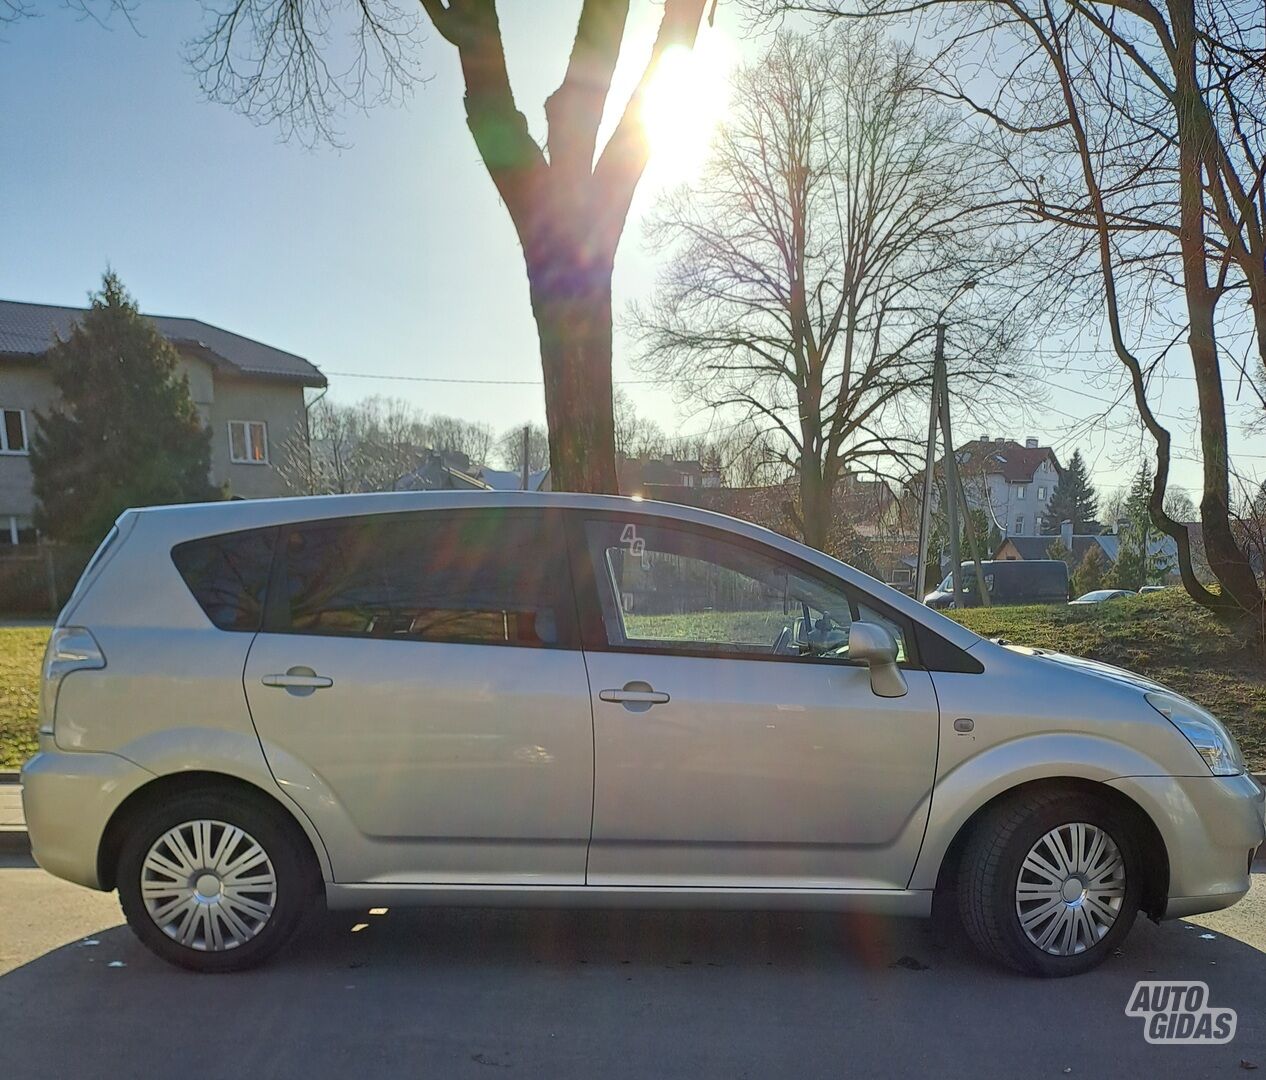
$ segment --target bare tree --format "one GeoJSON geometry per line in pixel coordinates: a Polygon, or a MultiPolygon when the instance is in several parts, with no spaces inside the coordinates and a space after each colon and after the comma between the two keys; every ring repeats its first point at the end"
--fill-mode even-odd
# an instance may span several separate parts
{"type": "Polygon", "coordinates": [[[799,505],[788,508],[807,544],[826,544],[836,484],[849,468],[875,473],[915,448],[917,423],[905,413],[913,390],[930,387],[933,328],[951,301],[980,283],[968,298],[969,317],[956,328],[960,337],[972,334],[970,359],[952,364],[953,383],[978,401],[993,383],[1011,344],[1008,324],[990,314],[988,278],[998,270],[999,245],[978,211],[990,189],[962,123],[919,91],[915,54],[869,25],[854,24],[814,39],[781,32],[761,59],[737,74],[731,118],[723,127],[701,181],[662,199],[648,233],[653,244],[671,253],[651,304],[631,310],[645,368],[678,382],[684,393],[713,407],[736,409],[778,437],[783,462],[799,474],[799,505]]]}
{"type": "Polygon", "coordinates": [[[697,460],[706,468],[718,472],[727,487],[764,487],[786,485],[790,473],[764,428],[750,418],[735,424],[725,424],[695,435],[677,436],[669,441],[668,452],[678,459],[697,460]]]}
{"type": "MultiPolygon", "coordinates": [[[[1266,86],[1260,70],[1266,35],[1259,5],[1245,0],[929,0],[807,4],[828,13],[908,17],[917,12],[927,38],[942,43],[935,59],[935,89],[992,123],[996,163],[1008,179],[1016,212],[1049,231],[1058,248],[1064,288],[1074,287],[1089,270],[1114,354],[1129,376],[1133,405],[1156,450],[1149,511],[1155,525],[1176,542],[1183,585],[1194,600],[1216,611],[1263,616],[1263,592],[1243,544],[1233,529],[1224,370],[1235,369],[1263,405],[1266,393],[1253,379],[1266,355],[1266,86]],[[1197,396],[1203,481],[1200,503],[1204,555],[1220,589],[1207,589],[1194,571],[1188,529],[1165,509],[1173,439],[1155,408],[1154,376],[1179,343],[1185,343],[1197,396]]],[[[806,4],[758,3],[758,7],[803,10],[806,4]]]]}
{"type": "Polygon", "coordinates": [[[524,467],[524,429],[528,434],[526,462],[529,472],[537,472],[549,466],[549,446],[547,429],[538,424],[525,424],[510,428],[502,436],[498,443],[499,456],[503,466],[520,474],[524,467]]]}
{"type": "Polygon", "coordinates": [[[620,457],[641,458],[663,454],[667,451],[668,439],[662,429],[655,421],[641,415],[631,398],[624,390],[616,389],[613,396],[614,433],[616,452],[620,457]]]}
{"type": "Polygon", "coordinates": [[[417,438],[433,450],[463,455],[474,467],[490,463],[496,443],[495,431],[487,425],[437,413],[418,425],[417,438]]]}
{"type": "MultiPolygon", "coordinates": [[[[543,147],[532,135],[511,88],[496,0],[419,0],[424,20],[412,0],[224,0],[208,7],[209,26],[191,49],[191,60],[209,97],[230,103],[257,120],[279,122],[284,130],[330,136],[337,110],[398,97],[419,75],[411,58],[426,22],[457,51],[465,86],[464,111],[475,146],[514,224],[523,251],[540,346],[554,488],[561,490],[616,491],[611,368],[612,342],[611,281],[616,252],[633,197],[649,158],[640,105],[666,51],[675,47],[693,48],[709,0],[662,0],[662,15],[650,57],[634,90],[600,151],[598,136],[626,29],[630,0],[582,1],[564,79],[545,103],[547,130],[543,147]]],[[[76,0],[81,6],[131,12],[131,0],[76,0]]],[[[11,19],[33,11],[31,0],[2,0],[11,19]]]]}
{"type": "Polygon", "coordinates": [[[341,405],[323,397],[309,409],[308,438],[296,435],[278,467],[291,491],[297,494],[332,494],[392,490],[400,478],[418,466],[423,456],[424,425],[418,412],[403,400],[372,397],[351,405],[341,405]]]}

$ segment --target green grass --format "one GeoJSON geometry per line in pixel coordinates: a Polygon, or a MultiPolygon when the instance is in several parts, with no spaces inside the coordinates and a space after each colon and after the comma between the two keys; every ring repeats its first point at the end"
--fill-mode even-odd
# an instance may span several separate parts
{"type": "Polygon", "coordinates": [[[49,632],[49,627],[0,627],[0,768],[15,768],[35,752],[40,668],[43,651],[49,632]]]}
{"type": "Polygon", "coordinates": [[[651,615],[625,614],[624,618],[627,635],[632,639],[663,641],[681,640],[707,642],[754,643],[762,645],[771,645],[787,622],[786,616],[766,611],[709,611],[699,613],[651,615]]]}
{"type": "Polygon", "coordinates": [[[1001,637],[1013,644],[1039,647],[1092,658],[1137,672],[1188,696],[1221,718],[1236,736],[1252,769],[1266,770],[1266,656],[1247,628],[1227,625],[1194,603],[1179,587],[1162,592],[1089,606],[1031,606],[970,609],[951,613],[959,621],[986,637],[1001,637]]]}

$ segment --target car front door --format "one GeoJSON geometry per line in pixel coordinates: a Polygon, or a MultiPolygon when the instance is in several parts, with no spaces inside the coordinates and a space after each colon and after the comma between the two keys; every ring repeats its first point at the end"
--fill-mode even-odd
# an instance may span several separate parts
{"type": "Polygon", "coordinates": [[[264,624],[249,653],[244,674],[248,702],[271,769],[281,786],[313,820],[328,849],[337,882],[583,885],[592,796],[592,720],[560,520],[553,511],[488,509],[363,516],[289,526],[281,531],[264,624]]]}
{"type": "Polygon", "coordinates": [[[937,751],[938,713],[930,677],[911,654],[913,635],[901,619],[838,580],[767,546],[719,530],[635,515],[586,515],[573,522],[573,545],[595,724],[595,799],[587,881],[592,886],[877,889],[905,889],[920,847],[929,809],[937,751]],[[849,626],[859,618],[885,625],[898,638],[906,692],[902,697],[876,697],[866,666],[848,658],[849,626]]]}

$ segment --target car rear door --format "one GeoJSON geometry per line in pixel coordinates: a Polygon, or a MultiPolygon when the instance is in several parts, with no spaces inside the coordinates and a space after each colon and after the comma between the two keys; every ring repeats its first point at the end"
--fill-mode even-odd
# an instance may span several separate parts
{"type": "Polygon", "coordinates": [[[583,884],[592,799],[592,724],[587,683],[559,518],[543,509],[487,509],[351,517],[289,526],[282,529],[264,624],[249,653],[244,675],[247,698],[268,762],[281,785],[312,819],[326,843],[338,882],[521,884],[583,884]]]}
{"type": "Polygon", "coordinates": [[[915,662],[911,627],[841,582],[773,549],[719,530],[634,514],[585,514],[574,519],[572,537],[595,724],[595,798],[588,878],[590,886],[765,888],[903,889],[909,881],[927,821],[937,753],[938,715],[931,679],[915,662]],[[858,618],[884,623],[901,640],[905,696],[881,699],[872,692],[868,668],[847,658],[848,626],[858,618]],[[833,656],[804,655],[806,615],[818,639],[834,643],[833,656]]]}

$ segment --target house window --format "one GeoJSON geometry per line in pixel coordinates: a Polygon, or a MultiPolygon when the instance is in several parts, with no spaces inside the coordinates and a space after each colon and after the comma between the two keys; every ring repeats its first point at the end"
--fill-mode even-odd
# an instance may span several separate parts
{"type": "Polygon", "coordinates": [[[263,421],[229,421],[229,437],[230,459],[233,463],[268,464],[267,425],[263,421]]]}
{"type": "Polygon", "coordinates": [[[1039,486],[1037,489],[1037,497],[1039,501],[1046,501],[1047,488],[1043,486],[1039,486]]]}
{"type": "Polygon", "coordinates": [[[25,411],[20,409],[2,409],[3,423],[0,427],[0,452],[8,454],[28,454],[28,444],[25,411]]]}
{"type": "Polygon", "coordinates": [[[1015,533],[1018,535],[1024,535],[1024,525],[1025,519],[1024,515],[1017,515],[1015,519],[1015,533]]]}
{"type": "Polygon", "coordinates": [[[1016,498],[1022,500],[1026,498],[1027,485],[1016,485],[1015,492],[1016,490],[1016,498]]]}

